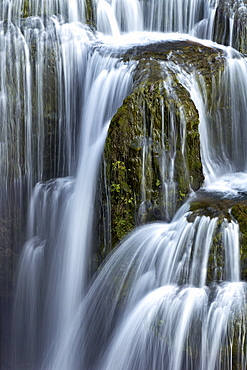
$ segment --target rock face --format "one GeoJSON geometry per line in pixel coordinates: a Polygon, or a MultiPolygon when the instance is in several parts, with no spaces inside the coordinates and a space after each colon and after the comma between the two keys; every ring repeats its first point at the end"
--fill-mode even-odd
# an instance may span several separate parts
{"type": "Polygon", "coordinates": [[[217,42],[226,45],[231,45],[239,51],[243,53],[247,52],[247,45],[246,41],[247,31],[247,22],[246,24],[247,16],[247,0],[242,1],[228,0],[229,1],[220,0],[217,7],[216,12],[214,23],[214,34],[213,39],[217,42]]]}
{"type": "Polygon", "coordinates": [[[224,223],[233,221],[238,223],[240,235],[240,276],[241,280],[246,281],[247,277],[247,226],[247,203],[246,194],[241,195],[237,198],[228,199],[226,198],[223,199],[215,194],[209,194],[199,191],[197,197],[191,202],[190,209],[191,213],[188,217],[188,222],[194,222],[196,217],[204,217],[202,216],[210,217],[210,219],[217,218],[217,224],[209,255],[208,263],[207,284],[211,284],[213,281],[219,283],[225,280],[224,271],[227,271],[225,251],[223,247],[223,233],[224,223]]]}
{"type": "Polygon", "coordinates": [[[240,260],[241,278],[242,280],[247,281],[247,200],[245,200],[245,201],[237,203],[238,204],[233,205],[231,212],[232,216],[236,219],[239,224],[240,232],[240,255],[241,259],[240,260]]]}
{"type": "MultiPolygon", "coordinates": [[[[111,211],[111,237],[113,246],[137,225],[156,220],[170,220],[192,190],[198,190],[203,181],[203,177],[200,153],[200,140],[198,128],[199,120],[199,115],[182,77],[184,73],[188,77],[192,70],[205,81],[205,85],[211,90],[212,80],[212,74],[217,75],[223,67],[224,63],[221,52],[189,41],[180,42],[165,42],[138,47],[129,50],[122,56],[123,60],[136,60],[134,75],[134,86],[132,94],[127,97],[112,120],[105,148],[106,174],[106,180],[109,191],[111,211]]],[[[108,201],[106,196],[103,205],[108,201]]]]}

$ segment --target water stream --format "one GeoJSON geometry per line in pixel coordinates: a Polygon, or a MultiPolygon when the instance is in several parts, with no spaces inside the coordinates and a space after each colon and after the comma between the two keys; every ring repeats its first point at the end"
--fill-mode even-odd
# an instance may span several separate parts
{"type": "MultiPolygon", "coordinates": [[[[10,337],[0,363],[0,369],[65,370],[170,370],[247,369],[246,325],[246,283],[242,280],[240,262],[240,228],[229,209],[229,217],[193,215],[190,206],[197,196],[192,191],[189,200],[176,212],[174,165],[176,154],[176,136],[172,137],[170,151],[166,150],[164,140],[164,101],[160,101],[162,116],[162,196],[170,206],[165,209],[166,222],[159,221],[136,228],[107,258],[94,276],[95,229],[99,222],[97,210],[100,171],[105,142],[112,117],[133,88],[133,72],[137,62],[119,59],[118,54],[132,47],[173,41],[198,43],[221,51],[224,59],[224,69],[209,91],[204,78],[194,70],[168,61],[161,63],[161,69],[172,71],[192,99],[199,114],[200,147],[205,180],[199,193],[209,197],[214,193],[221,199],[236,199],[247,194],[247,131],[245,124],[247,113],[247,59],[233,48],[233,17],[229,21],[231,32],[230,46],[215,44],[213,40],[217,1],[201,0],[169,0],[92,0],[95,15],[92,28],[86,25],[88,0],[36,0],[11,2],[3,0],[0,5],[0,135],[1,217],[20,226],[8,230],[2,249],[7,256],[11,234],[14,254],[19,255],[17,271],[13,271],[14,299],[6,306],[13,311],[10,337]]],[[[181,107],[179,118],[182,139],[181,150],[184,155],[186,130],[184,112],[181,107]]],[[[145,204],[145,163],[149,148],[143,145],[143,179],[140,192],[145,204]]],[[[171,110],[169,131],[174,132],[175,114],[171,110]]],[[[167,78],[164,88],[175,96],[172,85],[167,78]]]]}

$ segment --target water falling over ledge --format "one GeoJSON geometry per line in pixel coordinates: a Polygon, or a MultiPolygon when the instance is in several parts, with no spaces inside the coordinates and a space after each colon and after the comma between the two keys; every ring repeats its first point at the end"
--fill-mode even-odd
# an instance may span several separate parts
{"type": "MultiPolygon", "coordinates": [[[[0,108],[1,114],[0,147],[1,200],[0,209],[0,241],[1,326],[9,321],[8,311],[13,308],[11,343],[7,342],[8,324],[1,334],[2,349],[0,369],[105,370],[222,369],[246,368],[246,282],[244,217],[246,210],[246,83],[246,59],[237,50],[221,45],[227,41],[216,37],[216,21],[220,20],[221,1],[185,0],[182,7],[177,0],[136,0],[48,1],[2,2],[0,6],[1,21],[0,26],[0,108]],[[123,203],[120,236],[137,225],[149,221],[158,221],[137,228],[124,238],[102,265],[98,263],[114,245],[112,216],[119,203],[123,203]],[[104,150],[105,141],[115,135],[116,139],[109,158],[104,150]],[[131,227],[126,228],[125,219],[130,214],[132,219],[131,227]],[[103,247],[97,233],[105,231],[103,247]],[[127,126],[135,126],[136,132],[124,131],[127,126]],[[113,181],[114,171],[123,181],[113,181]],[[130,185],[134,178],[136,182],[133,192],[130,185]]],[[[229,21],[231,46],[236,46],[236,23],[240,12],[237,1],[229,21]]]]}

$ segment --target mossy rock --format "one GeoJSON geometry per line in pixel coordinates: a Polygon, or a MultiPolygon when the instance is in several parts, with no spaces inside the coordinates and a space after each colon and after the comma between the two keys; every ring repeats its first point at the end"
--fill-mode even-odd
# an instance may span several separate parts
{"type": "Polygon", "coordinates": [[[113,243],[117,243],[128,232],[136,225],[159,219],[166,219],[176,211],[172,208],[176,202],[178,208],[183,199],[190,191],[190,176],[194,176],[194,186],[199,188],[198,177],[202,181],[202,174],[198,174],[198,167],[201,171],[199,148],[199,138],[197,130],[198,120],[197,112],[192,104],[190,125],[196,126],[192,141],[196,143],[189,153],[194,158],[193,162],[186,159],[183,153],[183,140],[180,136],[180,101],[167,93],[161,82],[154,83],[148,82],[136,89],[126,100],[112,120],[106,145],[105,157],[108,164],[107,178],[110,179],[112,219],[113,235],[113,243]],[[176,112],[173,117],[169,117],[171,107],[176,112]],[[171,175],[173,163],[170,162],[175,159],[174,173],[171,175]],[[188,170],[187,162],[194,167],[188,170]],[[165,187],[168,193],[164,195],[165,187]],[[197,157],[198,163],[194,166],[197,157]],[[170,127],[173,132],[169,133],[170,127]],[[196,172],[198,175],[196,181],[196,172]]]}
{"type": "Polygon", "coordinates": [[[110,189],[112,246],[114,246],[130,231],[137,225],[156,220],[170,220],[176,211],[180,207],[191,191],[199,189],[204,179],[202,171],[200,152],[200,140],[198,128],[199,120],[199,115],[187,89],[182,85],[179,79],[179,71],[183,70],[189,73],[194,71],[196,75],[202,76],[209,91],[212,87],[212,74],[217,75],[224,69],[224,56],[221,51],[190,41],[182,41],[172,42],[168,41],[133,47],[123,53],[116,55],[125,61],[136,60],[136,67],[133,74],[134,84],[133,92],[126,98],[111,122],[105,148],[105,160],[107,164],[106,179],[110,189]]]}
{"type": "Polygon", "coordinates": [[[232,0],[224,1],[226,0],[220,0],[217,7],[214,22],[213,36],[213,40],[221,44],[225,45],[229,45],[230,39],[230,20],[231,16],[233,13],[233,9],[234,1],[232,0]]]}
{"type": "Polygon", "coordinates": [[[245,0],[240,2],[232,0],[219,0],[215,15],[214,24],[213,39],[217,42],[224,45],[228,46],[231,42],[232,46],[242,53],[247,53],[247,25],[247,1],[245,0]]]}
{"type": "Polygon", "coordinates": [[[240,245],[241,267],[241,276],[242,280],[247,281],[247,201],[241,203],[233,205],[231,212],[232,216],[236,219],[239,224],[240,232],[240,245]]]}
{"type": "Polygon", "coordinates": [[[212,218],[218,217],[216,232],[215,233],[210,252],[208,264],[208,271],[207,280],[209,284],[213,282],[221,282],[224,277],[222,274],[225,268],[225,253],[222,246],[222,233],[221,226],[224,220],[237,222],[239,224],[240,236],[239,243],[240,241],[240,266],[241,280],[247,281],[247,200],[243,197],[232,199],[223,199],[214,195],[199,195],[196,199],[191,202],[190,207],[191,212],[188,217],[188,222],[194,222],[195,218],[205,216],[212,218]]]}
{"type": "Polygon", "coordinates": [[[207,216],[211,218],[218,217],[220,221],[226,218],[229,222],[233,219],[231,214],[229,211],[236,203],[236,201],[231,199],[222,199],[222,197],[217,197],[217,195],[209,193],[207,194],[202,191],[199,191],[197,197],[191,201],[190,206],[190,211],[192,212],[189,217],[189,221],[192,223],[197,216],[207,216]]]}
{"type": "Polygon", "coordinates": [[[85,13],[86,23],[90,26],[94,28],[96,28],[96,23],[97,25],[96,18],[96,9],[92,1],[93,0],[85,0],[85,13]]]}
{"type": "Polygon", "coordinates": [[[29,13],[29,0],[24,0],[22,6],[21,15],[23,18],[27,18],[30,14],[29,13]]]}
{"type": "Polygon", "coordinates": [[[247,54],[247,1],[245,1],[245,6],[239,6],[239,8],[235,11],[233,28],[232,45],[235,48],[242,53],[247,54]]]}

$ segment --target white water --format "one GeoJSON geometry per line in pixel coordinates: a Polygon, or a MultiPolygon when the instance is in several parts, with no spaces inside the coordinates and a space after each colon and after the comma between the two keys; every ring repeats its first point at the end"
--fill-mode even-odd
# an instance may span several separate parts
{"type": "MultiPolygon", "coordinates": [[[[220,287],[215,297],[215,301],[208,312],[209,294],[206,288],[187,288],[180,290],[175,286],[166,285],[153,291],[145,296],[130,313],[116,332],[110,345],[110,349],[98,369],[155,369],[190,369],[194,368],[201,369],[225,369],[230,368],[226,360],[220,353],[222,344],[229,347],[232,339],[231,334],[232,327],[230,323],[234,319],[245,315],[244,311],[235,307],[236,298],[241,305],[247,304],[244,298],[246,291],[246,285],[235,283],[220,287]],[[197,359],[198,351],[202,352],[202,357],[197,359]]],[[[244,347],[244,337],[241,343],[244,347]]],[[[242,369],[246,366],[244,360],[242,369]]]]}
{"type": "MultiPolygon", "coordinates": [[[[121,369],[173,369],[210,368],[214,369],[229,368],[226,366],[220,367],[220,361],[232,360],[227,354],[225,359],[220,355],[221,347],[225,342],[227,346],[233,341],[234,332],[233,323],[240,318],[245,322],[246,287],[245,283],[240,282],[238,238],[238,225],[233,222],[229,223],[225,220],[219,229],[217,218],[199,217],[193,222],[188,222],[186,215],[170,224],[151,224],[140,228],[127,238],[106,263],[90,290],[82,307],[82,311],[86,313],[85,355],[87,368],[108,369],[116,368],[121,369]],[[228,281],[210,288],[206,287],[209,252],[215,237],[221,235],[225,261],[217,266],[217,255],[215,255],[214,282],[228,281]],[[102,353],[90,353],[93,343],[99,348],[104,347],[105,338],[109,338],[108,349],[102,353]]],[[[238,345],[244,345],[245,339],[244,334],[238,345]]],[[[243,368],[246,360],[246,354],[242,353],[244,359],[243,368]]]]}
{"type": "Polygon", "coordinates": [[[219,82],[219,86],[214,85],[211,92],[207,93],[205,83],[202,79],[195,83],[192,88],[192,95],[201,117],[200,134],[206,139],[201,142],[202,148],[204,170],[206,178],[205,182],[207,185],[217,180],[224,174],[238,172],[246,172],[246,144],[245,146],[246,130],[245,123],[246,117],[247,89],[246,81],[243,77],[247,72],[247,61],[237,52],[233,49],[227,48],[228,57],[226,60],[226,67],[219,82]],[[216,106],[215,114],[209,112],[216,106]],[[203,95],[200,94],[198,90],[202,91],[203,95]],[[216,132],[215,128],[216,124],[218,128],[216,132]],[[212,99],[211,103],[207,102],[212,99]]]}
{"type": "MultiPolygon", "coordinates": [[[[20,260],[14,306],[12,358],[10,362],[13,370],[21,368],[39,369],[132,370],[233,369],[233,342],[238,344],[236,355],[242,369],[246,369],[246,284],[241,281],[239,241],[239,225],[233,220],[196,216],[192,223],[187,203],[169,224],[161,223],[142,226],[127,238],[105,263],[94,282],[90,282],[95,225],[98,223],[96,190],[104,143],[111,118],[131,90],[134,64],[121,62],[110,54],[131,45],[143,45],[163,40],[191,40],[212,46],[212,42],[199,40],[186,33],[211,40],[215,10],[207,0],[186,0],[181,7],[179,1],[95,0],[98,34],[84,26],[85,10],[83,1],[60,1],[30,1],[28,11],[31,17],[21,24],[23,1],[15,6],[2,1],[2,19],[12,19],[16,25],[1,23],[1,46],[0,109],[3,120],[1,131],[1,176],[7,199],[14,183],[14,195],[20,204],[25,193],[30,200],[26,240],[20,260]],[[50,100],[57,109],[56,117],[51,117],[50,100]],[[22,136],[24,136],[24,149],[18,149],[22,136]],[[55,132],[46,132],[55,121],[55,132]],[[53,180],[42,182],[49,176],[57,177],[53,180]],[[33,48],[38,56],[33,60],[33,48]],[[217,251],[216,240],[221,240],[217,251]],[[17,145],[9,145],[13,140],[17,145]]],[[[203,79],[169,62],[169,68],[177,73],[179,80],[191,94],[200,116],[201,152],[205,177],[204,192],[218,192],[222,198],[235,198],[246,193],[246,91],[246,60],[233,49],[217,46],[225,52],[225,69],[213,90],[215,100],[211,102],[203,79]],[[215,116],[209,115],[214,103],[215,116]]],[[[169,220],[174,213],[174,157],[176,153],[176,137],[173,138],[171,151],[162,157],[163,191],[171,203],[171,209],[166,209],[166,216],[169,220]]],[[[180,118],[184,139],[186,134],[182,108],[180,118]]],[[[145,147],[143,153],[143,182],[145,175],[145,147]]],[[[173,111],[170,115],[170,131],[173,131],[173,111]]],[[[145,196],[143,183],[143,202],[145,196]]]]}
{"type": "MultiPolygon", "coordinates": [[[[20,269],[15,306],[18,313],[18,321],[26,322],[23,334],[18,325],[14,325],[14,337],[26,335],[27,341],[25,351],[17,347],[18,354],[24,361],[28,361],[34,366],[46,369],[53,368],[74,368],[70,353],[73,346],[66,337],[66,348],[64,348],[64,337],[68,335],[68,329],[83,296],[88,277],[88,264],[91,254],[91,240],[94,217],[93,211],[97,181],[98,169],[110,119],[113,115],[130,89],[131,83],[130,68],[118,61],[108,56],[100,56],[97,51],[88,59],[88,55],[82,53],[86,50],[81,39],[75,39],[75,45],[67,45],[71,31],[66,25],[60,34],[62,40],[61,51],[64,58],[64,52],[69,52],[72,59],[71,67],[75,63],[72,73],[63,75],[65,79],[66,93],[70,94],[71,85],[70,78],[78,84],[84,101],[80,108],[79,113],[81,117],[79,137],[79,157],[73,189],[68,195],[62,193],[61,199],[57,199],[57,190],[64,192],[73,180],[59,179],[46,187],[38,184],[37,193],[42,192],[44,207],[50,207],[51,195],[54,208],[59,202],[59,212],[49,208],[40,210],[37,203],[35,191],[33,204],[31,202],[29,228],[30,240],[27,244],[28,253],[24,253],[22,265],[28,263],[26,260],[30,253],[35,255],[38,245],[45,245],[48,260],[44,267],[42,261],[37,262],[42,273],[37,276],[36,283],[39,287],[43,280],[42,309],[46,313],[39,324],[38,329],[42,333],[38,335],[40,342],[35,347],[40,346],[37,357],[31,363],[34,347],[29,345],[29,334],[35,324],[32,320],[32,316],[25,320],[26,311],[30,309],[26,304],[26,298],[20,293],[29,277],[20,269]],[[84,78],[76,81],[74,75],[79,68],[81,73],[86,69],[87,73],[84,78]],[[19,312],[18,306],[24,307],[23,314],[19,312]],[[41,240],[33,244],[32,240],[38,237],[41,240]],[[44,215],[44,220],[38,218],[36,211],[40,215],[44,215]],[[47,226],[47,221],[52,224],[47,226]],[[39,225],[45,223],[45,227],[39,225]]],[[[67,102],[66,111],[70,117],[66,116],[65,127],[72,123],[69,110],[71,108],[67,102]]],[[[67,57],[62,67],[66,69],[67,57]]],[[[30,296],[27,300],[31,301],[34,297],[30,296]]],[[[69,132],[68,139],[73,136],[69,132]]],[[[20,342],[18,338],[16,348],[20,342]]]]}

